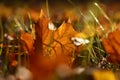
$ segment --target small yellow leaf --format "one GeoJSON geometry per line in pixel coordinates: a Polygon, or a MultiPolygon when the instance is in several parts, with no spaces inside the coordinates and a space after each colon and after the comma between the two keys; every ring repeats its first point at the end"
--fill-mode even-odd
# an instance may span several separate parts
{"type": "Polygon", "coordinates": [[[114,73],[110,71],[98,71],[100,70],[96,71],[93,73],[94,80],[116,80],[114,73]]]}

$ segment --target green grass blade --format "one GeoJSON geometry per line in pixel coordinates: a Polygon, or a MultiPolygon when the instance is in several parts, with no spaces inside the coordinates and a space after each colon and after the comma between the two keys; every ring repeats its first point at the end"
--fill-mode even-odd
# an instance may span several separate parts
{"type": "Polygon", "coordinates": [[[2,53],[3,43],[4,39],[4,35],[2,23],[1,18],[0,16],[0,56],[2,53]]]}

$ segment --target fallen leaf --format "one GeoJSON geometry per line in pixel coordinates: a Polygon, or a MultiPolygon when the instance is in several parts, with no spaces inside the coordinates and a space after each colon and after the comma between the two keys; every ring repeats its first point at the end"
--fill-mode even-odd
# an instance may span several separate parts
{"type": "Polygon", "coordinates": [[[118,29],[114,31],[109,33],[108,36],[108,38],[103,38],[102,42],[106,52],[108,55],[108,60],[111,62],[115,63],[119,63],[120,61],[119,57],[120,59],[120,43],[119,39],[120,39],[119,35],[120,33],[120,29],[119,31],[118,29]]]}
{"type": "Polygon", "coordinates": [[[34,39],[32,34],[24,32],[21,32],[21,40],[23,40],[26,44],[26,46],[29,52],[31,52],[33,49],[34,39]]]}
{"type": "Polygon", "coordinates": [[[105,70],[101,71],[100,70],[93,72],[93,74],[94,80],[116,80],[115,74],[113,72],[109,71],[103,71],[105,70]]]}
{"type": "Polygon", "coordinates": [[[36,37],[34,41],[33,42],[33,37],[28,33],[23,33],[21,34],[21,38],[27,45],[30,51],[33,50],[33,54],[30,55],[30,65],[29,67],[32,72],[35,79],[33,80],[39,80],[41,78],[43,80],[45,80],[43,79],[48,77],[46,76],[54,72],[57,66],[62,65],[60,64],[65,64],[70,67],[71,64],[74,59],[74,54],[76,47],[72,42],[71,38],[76,34],[76,31],[74,30],[72,25],[68,23],[63,22],[61,26],[58,29],[54,30],[50,30],[48,27],[49,22],[51,22],[44,14],[42,10],[41,11],[40,17],[39,19],[35,24],[35,35],[36,37]],[[32,49],[33,48],[35,49],[32,49]]]}

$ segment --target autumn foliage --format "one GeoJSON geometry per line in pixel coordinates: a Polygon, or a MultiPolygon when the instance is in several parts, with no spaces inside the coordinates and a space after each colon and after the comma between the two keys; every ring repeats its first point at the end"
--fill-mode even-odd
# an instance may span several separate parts
{"type": "Polygon", "coordinates": [[[118,29],[114,31],[109,33],[108,36],[108,38],[104,38],[102,41],[105,49],[108,54],[108,60],[111,62],[115,63],[119,63],[120,61],[120,46],[119,48],[120,44],[120,43],[119,39],[120,41],[119,33],[120,35],[120,30],[118,29]]]}
{"type": "Polygon", "coordinates": [[[76,34],[76,32],[73,28],[71,24],[64,22],[61,25],[57,30],[51,30],[48,28],[48,24],[51,22],[45,15],[41,9],[40,17],[35,24],[34,29],[35,27],[35,39],[33,38],[33,34],[22,32],[21,35],[21,40],[22,40],[26,43],[30,56],[30,62],[29,67],[33,74],[34,80],[40,80],[40,77],[43,80],[45,79],[47,75],[49,75],[55,71],[58,66],[65,64],[65,65],[70,67],[74,58],[74,53],[76,49],[76,46],[72,43],[71,38],[72,37],[76,34]]]}
{"type": "Polygon", "coordinates": [[[102,9],[97,3],[93,3],[93,7],[85,11],[83,11],[83,13],[76,10],[72,10],[72,11],[68,9],[62,13],[56,12],[51,15],[47,15],[42,9],[40,13],[31,9],[27,9],[28,11],[19,7],[18,12],[13,12],[12,9],[8,9],[3,7],[4,9],[1,15],[0,30],[2,34],[1,33],[2,36],[0,44],[0,52],[1,54],[0,59],[1,61],[1,56],[5,58],[4,60],[3,58],[3,73],[8,75],[12,73],[17,79],[16,74],[17,72],[19,73],[16,68],[19,68],[24,67],[23,72],[25,68],[29,73],[30,75],[26,77],[32,78],[31,77],[32,75],[33,80],[58,80],[56,79],[52,79],[57,77],[62,78],[64,77],[65,79],[66,80],[73,76],[77,74],[78,75],[79,74],[84,76],[84,71],[82,74],[81,69],[85,70],[85,75],[87,72],[92,72],[93,76],[97,80],[107,78],[103,76],[103,77],[100,78],[101,74],[105,73],[106,76],[106,74],[110,74],[111,78],[115,79],[115,76],[110,72],[98,70],[98,72],[90,71],[88,69],[92,67],[94,71],[96,68],[118,70],[119,68],[120,67],[115,65],[119,65],[120,61],[120,36],[119,38],[120,31],[118,28],[119,24],[112,22],[111,17],[109,18],[102,9]],[[15,69],[16,71],[12,71],[12,69],[15,69]],[[96,8],[96,11],[94,11],[94,8],[96,8]],[[77,13],[81,13],[80,15],[77,13]]]}

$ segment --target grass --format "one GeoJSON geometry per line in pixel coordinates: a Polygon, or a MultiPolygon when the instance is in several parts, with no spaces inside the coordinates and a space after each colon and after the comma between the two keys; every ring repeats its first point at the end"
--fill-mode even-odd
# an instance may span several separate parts
{"type": "Polygon", "coordinates": [[[46,6],[48,18],[50,19],[50,13],[49,8],[49,4],[48,0],[46,0],[46,6]]]}
{"type": "Polygon", "coordinates": [[[2,21],[1,20],[1,16],[0,19],[0,56],[2,54],[3,44],[4,39],[3,34],[4,36],[3,30],[2,21]]]}
{"type": "MultiPolygon", "coordinates": [[[[93,22],[91,27],[91,23],[88,23],[90,22],[86,19],[86,15],[83,14],[80,10],[80,8],[79,10],[77,6],[76,8],[76,5],[70,0],[67,1],[72,5],[73,5],[74,9],[75,8],[76,12],[80,12],[80,16],[83,16],[83,24],[85,25],[81,25],[84,26],[84,29],[87,25],[88,27],[88,31],[91,33],[87,35],[90,37],[90,41],[89,45],[85,45],[85,46],[89,46],[87,50],[88,50],[88,55],[85,56],[87,56],[87,60],[88,66],[89,66],[91,62],[91,58],[97,66],[98,62],[99,64],[99,57],[97,56],[99,53],[100,57],[104,57],[101,55],[104,55],[100,53],[102,52],[100,51],[105,52],[101,47],[102,46],[101,43],[99,36],[96,37],[97,44],[100,45],[94,48],[94,46],[93,46],[95,39],[94,41],[94,36],[91,34],[92,30],[91,32],[91,28],[93,25],[95,29],[96,27],[95,26],[97,23],[102,30],[105,36],[106,36],[106,33],[103,26],[102,25],[99,21],[94,13],[95,12],[93,12],[89,9],[87,13],[91,15],[88,16],[90,16],[94,19],[95,23],[93,22]],[[96,49],[97,48],[98,53],[97,53],[93,50],[96,49]]],[[[109,17],[107,16],[100,6],[96,3],[94,3],[95,6],[93,7],[97,6],[102,13],[103,15],[104,16],[110,21],[109,17]]],[[[77,30],[81,29],[81,26],[80,22],[78,21],[80,23],[76,23],[77,26],[76,27],[75,25],[76,29],[79,29],[77,30]]],[[[82,30],[79,31],[82,32],[82,30]]]]}

